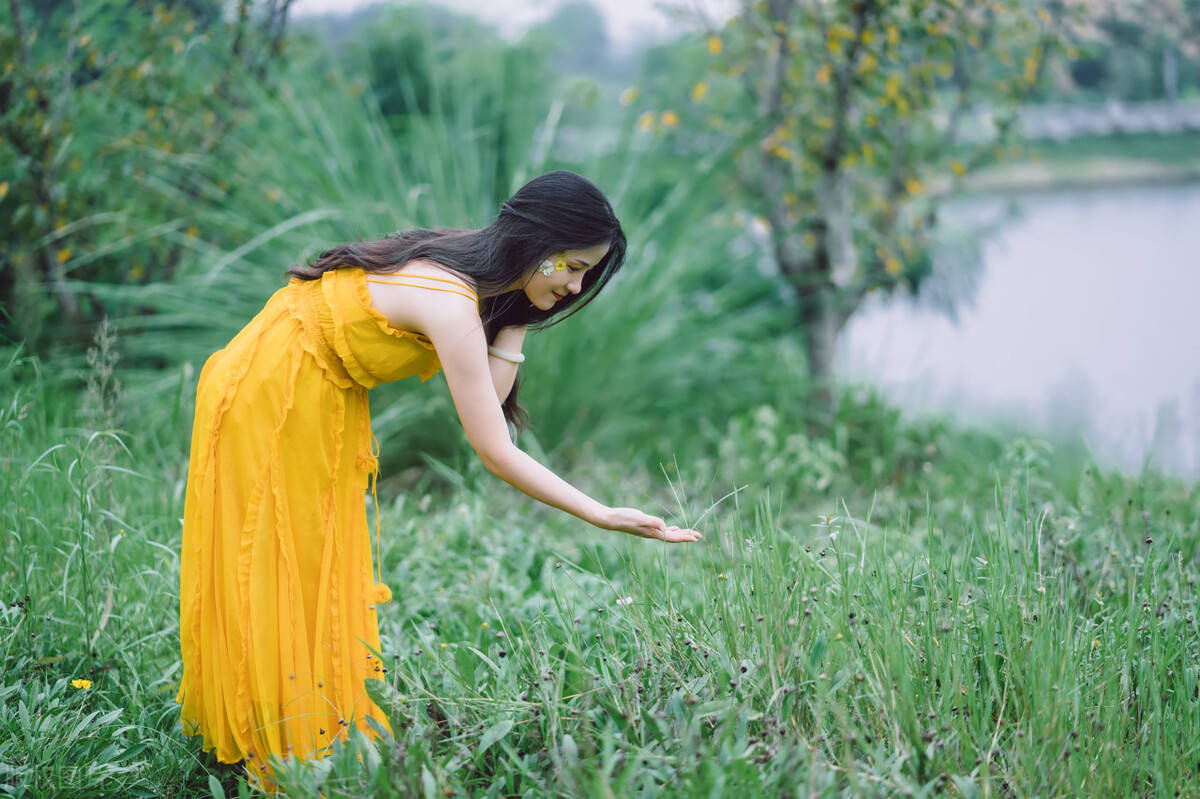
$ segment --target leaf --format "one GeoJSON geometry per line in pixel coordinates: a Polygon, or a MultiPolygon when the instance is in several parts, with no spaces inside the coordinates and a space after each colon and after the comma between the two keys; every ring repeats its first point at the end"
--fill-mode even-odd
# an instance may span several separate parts
{"type": "Polygon", "coordinates": [[[476,758],[485,753],[487,749],[507,735],[513,726],[513,721],[506,719],[494,725],[484,732],[480,740],[480,744],[476,752],[476,758]]]}
{"type": "Polygon", "coordinates": [[[564,733],[561,743],[561,751],[564,759],[569,765],[574,766],[578,765],[578,748],[571,735],[564,733]]]}
{"type": "Polygon", "coordinates": [[[215,799],[225,799],[225,793],[221,784],[219,781],[214,775],[210,774],[208,777],[208,783],[211,796],[215,799]]]}

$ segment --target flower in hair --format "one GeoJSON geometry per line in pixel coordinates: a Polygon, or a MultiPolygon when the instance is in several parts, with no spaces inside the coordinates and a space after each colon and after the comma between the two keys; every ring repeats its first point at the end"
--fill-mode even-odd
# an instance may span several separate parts
{"type": "Polygon", "coordinates": [[[563,254],[558,254],[550,258],[543,260],[539,266],[539,270],[544,276],[549,276],[555,271],[560,271],[566,268],[566,262],[563,254]]]}

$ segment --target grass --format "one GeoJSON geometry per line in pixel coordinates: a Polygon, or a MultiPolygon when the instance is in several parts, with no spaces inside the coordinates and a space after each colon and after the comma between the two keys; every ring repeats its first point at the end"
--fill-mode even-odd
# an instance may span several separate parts
{"type": "MultiPolygon", "coordinates": [[[[449,482],[432,471],[384,505],[383,572],[396,594],[381,614],[386,682],[375,686],[397,737],[377,745],[353,737],[326,760],[285,767],[280,782],[294,796],[427,795],[800,795],[1187,795],[1196,782],[1200,726],[1196,577],[1200,560],[1200,493],[1195,486],[1147,474],[1134,479],[1063,461],[1039,441],[999,441],[940,423],[908,424],[871,396],[846,392],[838,425],[826,439],[807,439],[779,411],[748,410],[680,445],[684,458],[659,472],[581,453],[565,474],[604,501],[642,506],[705,530],[703,544],[672,548],[604,533],[535,505],[472,464],[449,482]]],[[[4,363],[0,495],[5,532],[0,596],[0,788],[15,796],[246,794],[250,788],[179,734],[174,693],[179,669],[175,608],[188,391],[165,395],[157,415],[141,415],[138,435],[91,430],[64,384],[12,353],[4,363]]]]}

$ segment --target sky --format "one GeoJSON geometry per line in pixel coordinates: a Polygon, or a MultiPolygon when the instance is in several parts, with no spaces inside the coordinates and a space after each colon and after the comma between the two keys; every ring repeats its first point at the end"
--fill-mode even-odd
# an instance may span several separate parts
{"type": "MultiPolygon", "coordinates": [[[[678,9],[703,15],[717,23],[732,14],[738,4],[735,0],[590,0],[606,17],[609,35],[617,48],[623,49],[643,41],[665,38],[678,23],[673,23],[666,9],[678,9]]],[[[548,17],[559,3],[542,0],[428,0],[432,4],[471,14],[494,26],[505,36],[517,35],[548,17]]],[[[372,4],[372,0],[294,0],[291,12],[297,17],[352,10],[372,4]]],[[[405,4],[392,0],[392,4],[405,4]]]]}

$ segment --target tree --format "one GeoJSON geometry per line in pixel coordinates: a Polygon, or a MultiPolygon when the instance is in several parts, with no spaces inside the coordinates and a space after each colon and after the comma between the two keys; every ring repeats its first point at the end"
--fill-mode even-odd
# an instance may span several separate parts
{"type": "Polygon", "coordinates": [[[187,219],[196,186],[172,195],[162,189],[163,177],[171,172],[179,185],[189,186],[187,158],[219,151],[225,136],[237,123],[243,110],[238,81],[262,81],[268,67],[282,53],[289,0],[239,0],[232,22],[222,21],[220,0],[178,0],[152,3],[122,0],[8,0],[8,19],[0,24],[0,236],[6,242],[0,260],[0,332],[36,350],[53,333],[70,343],[88,339],[81,330],[105,312],[90,302],[78,284],[93,281],[127,283],[169,277],[187,240],[196,236],[187,219]]]}
{"type": "Polygon", "coordinates": [[[1013,132],[1016,107],[1039,81],[1048,52],[1057,42],[1057,5],[1048,8],[1029,0],[970,2],[963,0],[763,0],[745,3],[739,15],[706,32],[707,73],[689,89],[690,102],[680,104],[678,128],[719,135],[737,147],[731,184],[736,200],[757,209],[768,223],[772,253],[797,302],[797,325],[803,330],[818,410],[827,418],[833,413],[831,378],[835,340],[851,314],[870,292],[914,289],[930,270],[938,193],[995,157],[1013,132]],[[978,105],[991,110],[982,116],[973,113],[978,105]],[[975,122],[972,137],[962,135],[975,122]]]}

